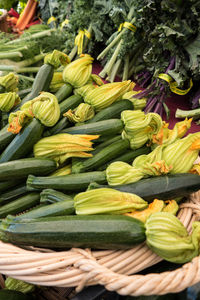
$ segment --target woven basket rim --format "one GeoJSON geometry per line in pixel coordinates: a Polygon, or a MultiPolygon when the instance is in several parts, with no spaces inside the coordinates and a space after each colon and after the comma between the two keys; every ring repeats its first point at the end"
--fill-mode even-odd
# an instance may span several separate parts
{"type": "MultiPolygon", "coordinates": [[[[127,250],[103,250],[93,251],[86,249],[73,248],[68,251],[57,252],[50,250],[30,247],[26,249],[15,246],[11,244],[0,242],[0,273],[38,285],[62,287],[76,287],[77,292],[87,285],[100,284],[104,285],[106,289],[117,292],[122,295],[138,296],[141,295],[160,295],[170,293],[177,293],[194,284],[200,281],[200,256],[196,257],[190,262],[180,267],[173,271],[143,275],[137,275],[136,273],[153,265],[163,260],[152,252],[144,243],[127,250]]],[[[187,228],[190,233],[193,224],[192,223],[200,218],[200,190],[196,193],[192,194],[184,204],[181,204],[178,216],[181,221],[187,228]]]]}

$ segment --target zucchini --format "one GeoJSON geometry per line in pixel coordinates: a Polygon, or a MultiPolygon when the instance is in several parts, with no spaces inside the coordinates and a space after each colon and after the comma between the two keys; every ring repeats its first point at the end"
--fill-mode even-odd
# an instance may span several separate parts
{"type": "Polygon", "coordinates": [[[0,158],[0,163],[18,159],[24,157],[29,153],[30,153],[32,149],[34,144],[41,138],[43,131],[44,127],[40,122],[40,121],[34,118],[33,119],[30,123],[25,126],[21,132],[17,134],[4,151],[1,155],[0,158]]]}
{"type": "Polygon", "coordinates": [[[7,125],[3,127],[0,131],[0,151],[3,151],[10,143],[14,138],[16,135],[12,133],[7,131],[7,130],[9,126],[9,124],[7,124],[7,125]]]}
{"type": "Polygon", "coordinates": [[[65,200],[71,201],[74,199],[70,196],[58,191],[51,189],[44,189],[40,194],[40,203],[50,204],[62,201],[67,201],[65,200]]]}
{"type": "Polygon", "coordinates": [[[25,184],[20,184],[22,185],[18,185],[12,189],[5,192],[6,193],[1,193],[0,198],[0,205],[4,204],[5,202],[9,202],[27,193],[27,188],[25,184]]]}
{"type": "Polygon", "coordinates": [[[129,150],[127,151],[123,154],[114,159],[103,165],[98,168],[98,170],[105,170],[108,166],[108,165],[112,163],[112,162],[119,161],[130,163],[134,162],[133,161],[137,156],[146,154],[150,153],[150,148],[146,146],[142,146],[144,147],[134,150],[129,150]]]}
{"type": "Polygon", "coordinates": [[[56,163],[54,160],[46,158],[27,158],[23,159],[15,160],[3,163],[0,164],[0,180],[4,181],[7,180],[11,180],[14,178],[26,178],[29,174],[38,175],[46,175],[56,170],[56,163]]]}
{"type": "Polygon", "coordinates": [[[93,118],[86,122],[87,123],[92,123],[100,121],[105,120],[116,118],[120,118],[121,114],[122,111],[127,110],[133,110],[133,105],[131,101],[127,100],[120,100],[107,107],[103,109],[94,116],[93,118]]]}
{"type": "Polygon", "coordinates": [[[43,64],[40,68],[35,78],[33,83],[31,92],[23,99],[19,105],[15,106],[12,110],[12,112],[19,110],[20,107],[25,103],[33,99],[39,95],[41,91],[48,91],[50,83],[53,77],[54,69],[54,68],[52,65],[48,64],[43,64]]]}
{"type": "Polygon", "coordinates": [[[87,216],[71,216],[49,217],[38,219],[16,221],[10,217],[2,221],[1,230],[1,239],[5,242],[9,242],[13,244],[33,246],[41,247],[65,249],[69,247],[85,247],[101,249],[125,249],[133,247],[134,245],[145,241],[145,231],[144,224],[137,219],[121,215],[91,215],[87,216]]]}
{"type": "Polygon", "coordinates": [[[200,176],[195,174],[185,173],[175,174],[171,175],[159,176],[151,178],[143,179],[137,182],[129,184],[115,186],[101,185],[93,183],[89,186],[89,189],[106,187],[111,188],[118,190],[122,192],[132,193],[137,195],[149,202],[155,199],[166,200],[174,199],[178,197],[182,197],[187,196],[192,193],[200,190],[200,176]]]}
{"type": "Polygon", "coordinates": [[[102,149],[96,154],[92,157],[78,163],[72,166],[72,173],[78,173],[88,171],[95,170],[103,164],[104,164],[115,158],[126,151],[129,147],[130,145],[128,140],[122,140],[122,139],[102,149]]]}
{"type": "Polygon", "coordinates": [[[73,87],[72,89],[72,86],[68,83],[64,83],[66,84],[63,84],[61,88],[55,93],[56,98],[57,96],[58,102],[59,103],[63,101],[63,100],[71,95],[73,87]]]}
{"type": "Polygon", "coordinates": [[[23,212],[23,211],[31,208],[38,204],[39,204],[40,197],[39,193],[32,192],[34,193],[29,193],[15,200],[0,207],[0,218],[4,218],[5,217],[9,214],[17,214],[23,212]]]}
{"type": "Polygon", "coordinates": [[[60,115],[62,118],[63,113],[67,112],[69,109],[73,109],[77,107],[79,104],[83,102],[83,98],[79,95],[73,95],[69,97],[60,103],[60,115]]]}
{"type": "Polygon", "coordinates": [[[48,176],[50,177],[36,177],[32,175],[29,175],[27,181],[27,188],[28,190],[32,190],[32,188],[41,190],[43,189],[47,189],[47,188],[60,190],[71,191],[84,191],[92,181],[94,181],[100,183],[106,183],[106,176],[105,172],[99,172],[90,172],[78,174],[73,174],[62,176],[54,177],[48,176]]]}
{"type": "Polygon", "coordinates": [[[61,133],[80,134],[87,134],[106,135],[114,135],[120,133],[123,129],[124,126],[122,121],[118,119],[112,119],[108,120],[100,121],[99,122],[88,124],[81,125],[79,126],[75,126],[62,130],[61,133]]]}
{"type": "Polygon", "coordinates": [[[2,192],[6,191],[11,188],[16,186],[21,183],[21,180],[16,180],[12,179],[14,180],[4,181],[0,181],[0,192],[2,192]]]}
{"type": "MultiPolygon", "coordinates": [[[[122,136],[121,138],[121,135],[116,135],[118,136],[111,137],[107,137],[107,139],[96,146],[95,144],[95,149],[92,153],[92,154],[96,153],[95,154],[101,150],[102,149],[113,143],[118,141],[121,140],[122,136]]],[[[96,141],[95,139],[94,142],[96,141]]],[[[99,140],[98,138],[97,140],[99,140]]]]}
{"type": "Polygon", "coordinates": [[[70,200],[66,200],[62,201],[47,205],[42,206],[21,214],[19,216],[15,217],[15,220],[36,219],[37,218],[55,216],[61,216],[74,214],[75,211],[74,206],[74,202],[72,198],[70,202],[70,200]]]}
{"type": "Polygon", "coordinates": [[[66,117],[62,117],[53,127],[49,128],[46,130],[44,132],[43,136],[45,137],[57,134],[61,132],[61,130],[62,130],[70,126],[70,123],[66,117]]]}
{"type": "Polygon", "coordinates": [[[6,112],[1,112],[1,128],[3,128],[8,124],[8,120],[9,114],[6,112]]]}

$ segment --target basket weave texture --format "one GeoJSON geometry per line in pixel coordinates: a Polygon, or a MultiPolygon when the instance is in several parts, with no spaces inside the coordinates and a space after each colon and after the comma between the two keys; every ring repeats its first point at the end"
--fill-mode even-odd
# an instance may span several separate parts
{"type": "MultiPolygon", "coordinates": [[[[134,296],[145,295],[160,295],[170,293],[177,293],[194,284],[200,281],[200,256],[196,257],[192,261],[173,271],[156,274],[138,275],[136,273],[161,261],[162,259],[152,252],[144,243],[136,246],[129,250],[117,250],[93,251],[86,249],[73,248],[68,251],[56,252],[47,249],[31,248],[23,249],[10,244],[0,242],[0,273],[38,285],[62,287],[76,287],[77,292],[87,285],[100,284],[104,285],[108,290],[117,292],[122,295],[130,295],[134,296]]],[[[194,221],[200,220],[200,191],[191,195],[186,202],[180,205],[178,217],[190,233],[194,221]]]]}

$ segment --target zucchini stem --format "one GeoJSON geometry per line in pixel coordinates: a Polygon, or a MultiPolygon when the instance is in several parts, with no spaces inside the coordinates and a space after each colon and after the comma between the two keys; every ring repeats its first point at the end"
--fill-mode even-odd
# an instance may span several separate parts
{"type": "Polygon", "coordinates": [[[176,111],[176,115],[175,113],[176,118],[187,118],[185,117],[189,118],[192,117],[194,119],[199,119],[200,117],[200,108],[196,108],[198,109],[190,110],[185,110],[177,109],[176,111]]]}

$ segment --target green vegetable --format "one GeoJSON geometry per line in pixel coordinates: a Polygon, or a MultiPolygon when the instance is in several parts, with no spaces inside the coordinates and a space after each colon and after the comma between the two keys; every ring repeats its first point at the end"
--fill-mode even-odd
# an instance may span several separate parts
{"type": "Polygon", "coordinates": [[[17,198],[22,196],[27,193],[27,189],[25,184],[20,184],[22,185],[17,185],[17,186],[11,189],[10,189],[3,193],[1,193],[0,198],[0,205],[5,204],[5,202],[9,202],[17,198]]]}
{"type": "Polygon", "coordinates": [[[8,218],[2,221],[1,230],[1,237],[2,241],[20,245],[25,245],[52,248],[63,248],[65,249],[69,247],[88,247],[102,249],[125,249],[133,247],[133,245],[143,242],[145,239],[145,232],[143,223],[140,221],[126,216],[104,215],[93,215],[89,216],[73,216],[51,217],[38,219],[17,221],[8,218]]]}
{"type": "Polygon", "coordinates": [[[66,84],[63,84],[61,88],[55,93],[56,98],[57,98],[59,103],[63,101],[65,99],[71,95],[72,91],[72,86],[68,83],[64,83],[66,84]]]}
{"type": "Polygon", "coordinates": [[[26,295],[23,293],[17,291],[2,289],[1,288],[0,293],[1,300],[30,300],[34,299],[29,295],[26,295]]]}
{"type": "Polygon", "coordinates": [[[73,201],[73,198],[70,196],[58,191],[51,189],[44,189],[40,194],[40,203],[50,204],[55,203],[62,201],[66,201],[66,200],[70,202],[73,201]]]}
{"type": "Polygon", "coordinates": [[[26,294],[27,293],[33,292],[35,288],[35,286],[29,283],[16,279],[9,277],[7,277],[5,281],[5,288],[9,290],[13,290],[21,292],[26,294]]]}
{"type": "Polygon", "coordinates": [[[73,95],[69,97],[60,103],[60,114],[62,117],[63,113],[64,113],[70,109],[74,109],[76,107],[82,102],[83,102],[83,98],[79,95],[73,95]]]}

